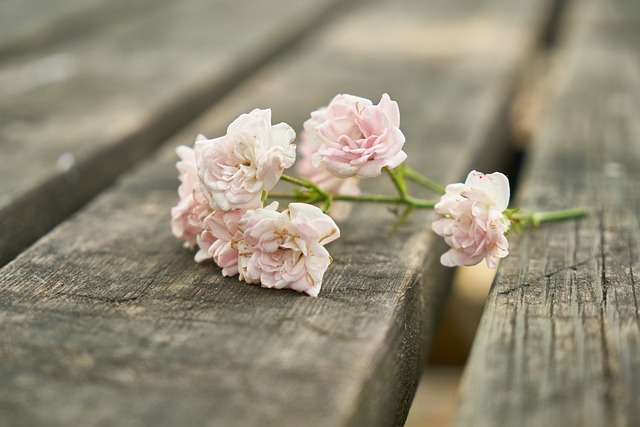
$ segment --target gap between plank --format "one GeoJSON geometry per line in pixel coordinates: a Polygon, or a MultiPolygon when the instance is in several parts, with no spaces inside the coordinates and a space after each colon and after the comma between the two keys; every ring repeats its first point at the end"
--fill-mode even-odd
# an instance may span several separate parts
{"type": "Polygon", "coordinates": [[[469,169],[475,169],[487,173],[499,171],[505,174],[509,179],[512,197],[517,192],[522,166],[525,160],[528,145],[533,137],[534,129],[547,103],[546,88],[550,66],[550,60],[562,35],[567,11],[573,0],[547,0],[545,15],[541,17],[539,34],[533,36],[531,50],[522,64],[513,74],[505,89],[504,102],[495,115],[494,124],[476,151],[470,158],[469,169]]]}
{"type": "MultiPolygon", "coordinates": [[[[479,154],[473,157],[473,162],[471,166],[487,173],[495,171],[500,171],[509,177],[512,196],[517,193],[519,181],[526,155],[526,146],[529,140],[523,141],[523,138],[531,138],[531,135],[521,135],[517,128],[519,115],[532,114],[527,111],[513,111],[518,104],[531,98],[531,91],[541,90],[540,80],[546,78],[549,67],[549,57],[552,56],[562,36],[566,15],[572,0],[549,0],[547,7],[547,15],[542,20],[539,34],[534,37],[535,42],[532,47],[529,58],[524,60],[522,67],[515,72],[513,80],[508,85],[503,105],[495,116],[495,121],[487,137],[480,146],[479,154]],[[490,146],[492,155],[481,155],[490,146]]],[[[545,107],[536,104],[536,109],[545,107]]],[[[437,330],[436,335],[441,334],[442,330],[437,330]]],[[[469,348],[472,340],[468,340],[469,348]]],[[[486,286],[488,292],[490,283],[486,286]]],[[[476,301],[481,304],[485,301],[476,301]]]]}

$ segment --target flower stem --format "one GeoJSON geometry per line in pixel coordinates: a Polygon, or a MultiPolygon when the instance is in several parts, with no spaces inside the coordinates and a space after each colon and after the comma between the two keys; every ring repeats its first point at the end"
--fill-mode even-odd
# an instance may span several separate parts
{"type": "Polygon", "coordinates": [[[377,195],[364,195],[355,196],[343,195],[334,195],[332,200],[337,201],[368,202],[373,203],[401,204],[420,209],[432,209],[438,201],[419,199],[408,196],[405,198],[395,196],[377,195]]]}
{"type": "MultiPolygon", "coordinates": [[[[432,209],[438,201],[419,199],[408,196],[404,199],[397,196],[375,195],[368,195],[366,194],[357,196],[347,195],[331,194],[332,201],[340,201],[359,202],[372,203],[395,204],[400,204],[410,206],[417,209],[432,209]]],[[[294,200],[299,200],[300,196],[296,194],[278,193],[269,193],[269,198],[276,198],[294,200]]]]}
{"type": "Polygon", "coordinates": [[[403,200],[407,199],[408,196],[405,182],[401,175],[402,175],[402,172],[398,173],[387,166],[384,168],[387,173],[390,177],[393,183],[396,188],[401,199],[403,200]]]}
{"type": "Polygon", "coordinates": [[[408,179],[421,185],[439,194],[445,194],[445,187],[438,183],[429,179],[415,171],[408,166],[405,165],[404,170],[404,176],[408,179]]]}
{"type": "Polygon", "coordinates": [[[519,221],[524,225],[538,226],[542,223],[567,220],[582,217],[590,212],[584,208],[575,208],[571,209],[542,212],[514,212],[513,217],[514,220],[519,221]]]}
{"type": "Polygon", "coordinates": [[[283,174],[281,177],[282,180],[302,187],[309,188],[316,188],[316,187],[313,183],[294,177],[283,174]]]}
{"type": "Polygon", "coordinates": [[[394,233],[401,225],[405,223],[416,208],[411,205],[406,207],[406,208],[402,214],[398,216],[392,227],[390,231],[390,235],[394,233]]]}
{"type": "Polygon", "coordinates": [[[300,195],[296,194],[287,193],[283,193],[269,192],[268,197],[269,195],[269,198],[277,199],[298,200],[300,199],[300,195]]]}

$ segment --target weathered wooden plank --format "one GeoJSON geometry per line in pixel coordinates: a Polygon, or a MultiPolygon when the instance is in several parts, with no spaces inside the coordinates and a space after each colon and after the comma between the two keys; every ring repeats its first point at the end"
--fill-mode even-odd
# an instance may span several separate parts
{"type": "Polygon", "coordinates": [[[0,3],[0,59],[6,59],[36,49],[45,49],[55,43],[74,37],[85,35],[98,27],[110,24],[116,19],[126,19],[128,14],[141,12],[150,7],[164,7],[162,1],[151,2],[147,0],[126,1],[122,0],[86,0],[80,2],[76,0],[56,0],[54,4],[41,0],[5,0],[0,3]]]}
{"type": "Polygon", "coordinates": [[[540,129],[527,165],[525,182],[519,193],[519,204],[530,209],[556,209],[575,206],[588,206],[592,212],[589,217],[572,222],[552,224],[512,237],[512,253],[502,265],[489,297],[463,382],[457,425],[489,426],[504,425],[533,426],[630,426],[640,424],[640,315],[637,292],[640,263],[640,73],[640,3],[627,1],[585,0],[574,4],[571,11],[568,41],[563,45],[554,64],[556,82],[552,105],[540,129]]]}
{"type": "Polygon", "coordinates": [[[0,265],[4,263],[110,183],[115,176],[143,157],[163,140],[255,68],[302,34],[337,2],[333,0],[289,2],[244,2],[241,8],[232,0],[190,0],[148,7],[144,14],[131,14],[87,35],[52,47],[48,50],[38,50],[4,63],[0,69],[0,234],[0,265]]]}
{"type": "MultiPolygon", "coordinates": [[[[441,252],[430,231],[430,213],[420,212],[391,238],[382,237],[395,218],[385,207],[359,208],[343,227],[343,237],[329,248],[335,260],[317,300],[293,292],[268,290],[222,278],[211,265],[197,265],[170,233],[168,211],[176,201],[175,144],[191,144],[196,134],[219,135],[236,115],[256,107],[273,107],[274,122],[285,121],[299,129],[311,110],[326,103],[335,93],[349,92],[377,99],[386,90],[400,103],[411,165],[444,182],[464,176],[474,161],[486,163],[490,136],[495,133],[513,78],[525,59],[540,26],[539,1],[437,2],[405,0],[360,3],[331,22],[320,32],[245,83],[193,125],[168,142],[168,146],[0,271],[0,383],[0,418],[10,424],[90,425],[135,423],[162,425],[389,425],[402,424],[446,294],[449,270],[436,266],[441,252]]],[[[369,189],[379,186],[376,180],[367,184],[369,189]]]]}

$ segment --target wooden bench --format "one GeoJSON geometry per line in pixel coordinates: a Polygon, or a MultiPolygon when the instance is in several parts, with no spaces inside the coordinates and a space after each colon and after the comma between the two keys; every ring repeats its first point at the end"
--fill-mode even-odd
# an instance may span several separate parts
{"type": "MultiPolygon", "coordinates": [[[[384,236],[396,217],[385,207],[360,208],[341,226],[342,238],[330,246],[334,260],[318,299],[246,285],[233,278],[222,278],[211,265],[198,265],[170,233],[169,210],[177,201],[176,145],[191,145],[197,134],[220,136],[233,118],[254,108],[273,108],[274,122],[285,121],[300,130],[309,113],[343,91],[377,99],[386,91],[399,102],[410,165],[441,182],[459,181],[470,169],[506,171],[513,163],[509,111],[526,68],[541,47],[557,9],[551,2],[498,0],[445,2],[406,0],[396,2],[270,1],[195,0],[135,2],[96,0],[76,6],[68,0],[54,9],[37,0],[6,0],[0,10],[0,85],[0,327],[0,425],[280,425],[285,426],[402,425],[448,293],[451,271],[438,265],[443,245],[429,229],[433,214],[420,211],[391,237],[384,236]]],[[[587,203],[591,194],[599,194],[597,215],[577,222],[547,226],[511,239],[512,254],[500,269],[466,376],[458,423],[468,425],[552,419],[578,403],[553,397],[575,395],[580,372],[593,372],[608,380],[584,392],[584,402],[607,419],[633,420],[638,408],[637,306],[631,307],[633,269],[637,262],[637,212],[623,201],[637,201],[634,184],[637,150],[614,124],[601,129],[613,154],[604,170],[591,167],[602,147],[574,156],[579,150],[562,131],[585,129],[563,125],[574,113],[562,94],[553,97],[554,114],[541,124],[519,200],[526,208],[558,208],[587,203]],[[579,333],[582,359],[572,361],[561,338],[579,333]],[[566,298],[565,314],[531,305],[527,292],[538,302],[566,298]],[[529,395],[542,387],[544,394],[535,405],[539,415],[530,419],[529,395]],[[601,176],[626,184],[613,190],[595,184],[601,176]],[[534,369],[552,361],[554,366],[538,377],[534,369]],[[576,373],[573,383],[552,375],[576,373]],[[599,356],[586,350],[604,343],[599,356]],[[607,293],[616,306],[600,304],[607,293]],[[594,290],[576,289],[580,282],[594,290]]],[[[587,12],[603,8],[627,24],[626,53],[620,67],[630,72],[618,87],[638,88],[633,59],[634,6],[629,3],[589,0],[587,12]]],[[[638,110],[637,100],[624,90],[614,109],[590,101],[579,106],[604,109],[589,122],[595,126],[613,113],[617,121],[638,110]]],[[[580,68],[594,60],[586,52],[576,59],[569,55],[569,85],[579,100],[584,87],[594,86],[580,68]]],[[[568,47],[569,53],[592,43],[590,24],[575,5],[568,32],[582,35],[568,47]]],[[[365,182],[365,190],[393,191],[385,182],[365,182]]],[[[596,100],[610,93],[603,84],[596,100]]],[[[590,133],[577,134],[587,145],[590,133]]]]}
{"type": "Polygon", "coordinates": [[[570,2],[563,39],[556,49],[550,72],[550,102],[546,115],[540,123],[525,165],[523,181],[518,194],[518,204],[529,209],[552,209],[570,206],[587,206],[592,212],[589,217],[573,222],[552,224],[513,237],[511,255],[502,264],[490,293],[463,380],[457,425],[492,426],[504,425],[533,426],[630,426],[640,424],[640,314],[636,289],[640,267],[640,125],[638,119],[640,112],[640,6],[637,2],[590,0],[570,2]]]}

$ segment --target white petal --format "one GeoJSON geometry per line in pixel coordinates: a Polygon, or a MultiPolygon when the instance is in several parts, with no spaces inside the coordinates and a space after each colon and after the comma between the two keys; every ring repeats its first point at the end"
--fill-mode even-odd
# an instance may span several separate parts
{"type": "Polygon", "coordinates": [[[475,171],[471,171],[464,183],[474,189],[483,191],[493,202],[498,210],[502,212],[507,208],[510,196],[510,190],[508,178],[504,174],[497,172],[485,175],[485,174],[475,171]]]}

